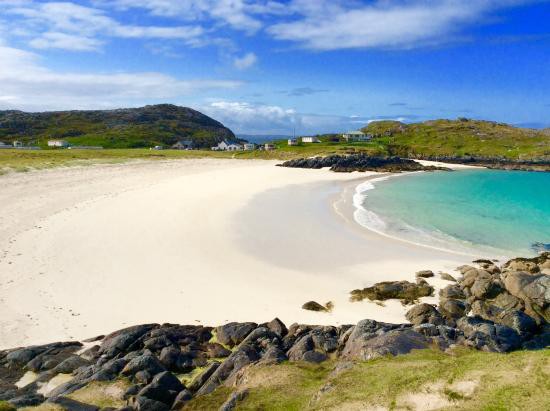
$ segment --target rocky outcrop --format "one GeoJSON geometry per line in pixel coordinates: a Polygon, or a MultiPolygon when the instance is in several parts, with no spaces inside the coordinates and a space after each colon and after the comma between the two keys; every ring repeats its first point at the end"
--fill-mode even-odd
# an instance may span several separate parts
{"type": "MultiPolygon", "coordinates": [[[[232,322],[215,328],[172,324],[147,324],[126,328],[92,340],[97,344],[83,351],[80,342],[65,342],[0,351],[0,398],[16,407],[36,406],[44,402],[56,404],[67,409],[96,410],[100,406],[76,401],[70,395],[94,382],[108,383],[122,379],[131,383],[124,393],[125,410],[161,410],[180,409],[195,397],[209,394],[221,385],[233,387],[245,378],[248,368],[287,361],[318,363],[331,359],[338,360],[336,368],[351,361],[365,361],[384,356],[406,354],[413,350],[435,347],[445,351],[457,345],[493,352],[506,352],[518,349],[538,349],[550,346],[548,274],[543,273],[550,263],[550,253],[544,253],[533,259],[514,259],[499,267],[489,260],[476,261],[475,266],[460,266],[461,278],[440,290],[438,306],[422,303],[413,307],[405,314],[410,324],[390,324],[366,319],[354,325],[324,326],[293,324],[288,328],[278,318],[264,324],[232,322]],[[59,374],[70,375],[71,379],[48,391],[44,388],[59,374]],[[35,371],[37,379],[23,387],[18,383],[27,371],[35,371]],[[191,380],[178,378],[181,374],[194,376],[191,380]]],[[[373,291],[377,297],[400,298],[402,292],[413,286],[433,290],[421,277],[418,284],[399,282],[385,284],[373,291]]],[[[228,398],[223,409],[232,409],[247,394],[243,391],[228,398]]],[[[405,292],[406,300],[411,301],[411,293],[405,292]]]]}
{"type": "Polygon", "coordinates": [[[324,157],[320,157],[296,159],[287,161],[278,165],[282,167],[319,169],[327,167],[336,172],[369,171],[390,172],[413,171],[424,171],[445,170],[449,171],[449,169],[442,167],[424,166],[415,161],[398,157],[374,157],[363,154],[352,154],[348,155],[332,155],[324,157]]]}
{"type": "Polygon", "coordinates": [[[351,301],[360,301],[364,299],[368,299],[372,301],[382,301],[390,299],[399,299],[404,304],[412,304],[418,301],[419,298],[424,297],[431,296],[435,289],[422,278],[418,278],[417,283],[411,283],[407,281],[389,281],[377,283],[370,287],[351,291],[351,301]]]}

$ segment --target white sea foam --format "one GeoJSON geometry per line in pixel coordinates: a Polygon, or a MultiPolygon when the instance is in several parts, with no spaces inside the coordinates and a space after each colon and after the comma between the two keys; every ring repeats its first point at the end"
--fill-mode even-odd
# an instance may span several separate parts
{"type": "Polygon", "coordinates": [[[371,210],[365,207],[365,201],[368,197],[368,193],[376,188],[377,183],[396,177],[412,174],[417,172],[412,172],[380,177],[366,181],[358,185],[353,196],[354,214],[354,220],[363,227],[382,235],[417,245],[458,254],[476,255],[481,254],[486,255],[501,256],[503,250],[499,250],[486,246],[482,246],[458,239],[438,230],[432,232],[410,225],[403,221],[394,221],[386,220],[378,214],[371,210]]]}

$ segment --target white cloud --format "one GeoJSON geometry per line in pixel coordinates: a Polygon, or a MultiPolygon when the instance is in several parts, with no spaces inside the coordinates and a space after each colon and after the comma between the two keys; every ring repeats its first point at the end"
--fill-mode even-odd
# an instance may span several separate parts
{"type": "Polygon", "coordinates": [[[0,13],[16,19],[12,25],[23,32],[26,37],[32,37],[29,43],[32,47],[41,48],[52,48],[81,51],[97,50],[103,42],[100,38],[110,37],[144,39],[171,39],[182,40],[189,45],[197,44],[205,33],[203,28],[197,25],[181,26],[147,26],[123,24],[105,14],[103,10],[84,6],[69,2],[50,2],[40,3],[28,1],[26,2],[12,3],[12,7],[4,6],[0,13]]]}
{"type": "Polygon", "coordinates": [[[240,57],[235,57],[233,63],[234,65],[237,69],[242,70],[249,68],[256,64],[258,59],[256,55],[254,53],[250,52],[240,57]]]}
{"type": "MultiPolygon", "coordinates": [[[[218,100],[198,108],[199,110],[223,123],[237,133],[244,134],[274,134],[291,135],[295,129],[298,134],[310,134],[340,132],[357,128],[374,120],[368,117],[307,113],[300,113],[294,109],[281,107],[276,105],[256,104],[241,102],[218,100]]],[[[406,118],[399,117],[400,122],[406,118]]]]}
{"type": "Polygon", "coordinates": [[[47,32],[38,37],[34,38],[29,41],[29,45],[34,48],[41,49],[60,49],[76,51],[91,51],[99,49],[104,42],[93,38],[57,32],[47,32]]]}
{"type": "Polygon", "coordinates": [[[157,100],[168,100],[203,91],[236,88],[241,84],[235,81],[217,80],[182,80],[159,73],[130,73],[88,74],[52,71],[41,65],[38,55],[15,48],[0,46],[0,85],[0,107],[32,110],[73,109],[81,108],[116,107],[141,104],[157,100]]]}
{"type": "Polygon", "coordinates": [[[368,4],[339,0],[332,1],[324,0],[294,0],[290,6],[300,17],[291,21],[278,22],[267,29],[276,39],[296,42],[306,48],[317,50],[331,50],[349,48],[409,48],[448,41],[450,36],[456,34],[466,26],[481,19],[488,13],[496,9],[528,2],[530,0],[474,0],[466,2],[457,0],[400,0],[394,1],[378,0],[368,4]]]}

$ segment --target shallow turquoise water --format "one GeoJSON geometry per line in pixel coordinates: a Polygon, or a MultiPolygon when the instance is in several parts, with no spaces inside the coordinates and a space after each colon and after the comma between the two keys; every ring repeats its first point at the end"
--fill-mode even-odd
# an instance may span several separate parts
{"type": "Polygon", "coordinates": [[[365,207],[356,211],[356,219],[361,224],[417,243],[462,251],[475,249],[502,255],[532,255],[536,253],[536,243],[550,244],[550,173],[479,170],[464,170],[451,172],[417,173],[396,177],[383,181],[374,182],[374,189],[368,182],[357,190],[356,203],[365,207]]]}

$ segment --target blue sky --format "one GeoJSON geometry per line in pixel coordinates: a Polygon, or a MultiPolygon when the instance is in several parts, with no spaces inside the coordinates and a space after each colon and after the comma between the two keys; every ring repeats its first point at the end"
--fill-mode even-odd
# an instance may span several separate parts
{"type": "Polygon", "coordinates": [[[171,103],[192,107],[214,117],[241,134],[291,134],[295,126],[298,133],[334,132],[357,128],[374,119],[392,118],[407,121],[462,117],[481,118],[534,127],[550,127],[550,1],[509,0],[371,0],[76,0],[72,1],[0,0],[0,109],[18,109],[30,111],[129,107],[160,103],[171,103]]]}

